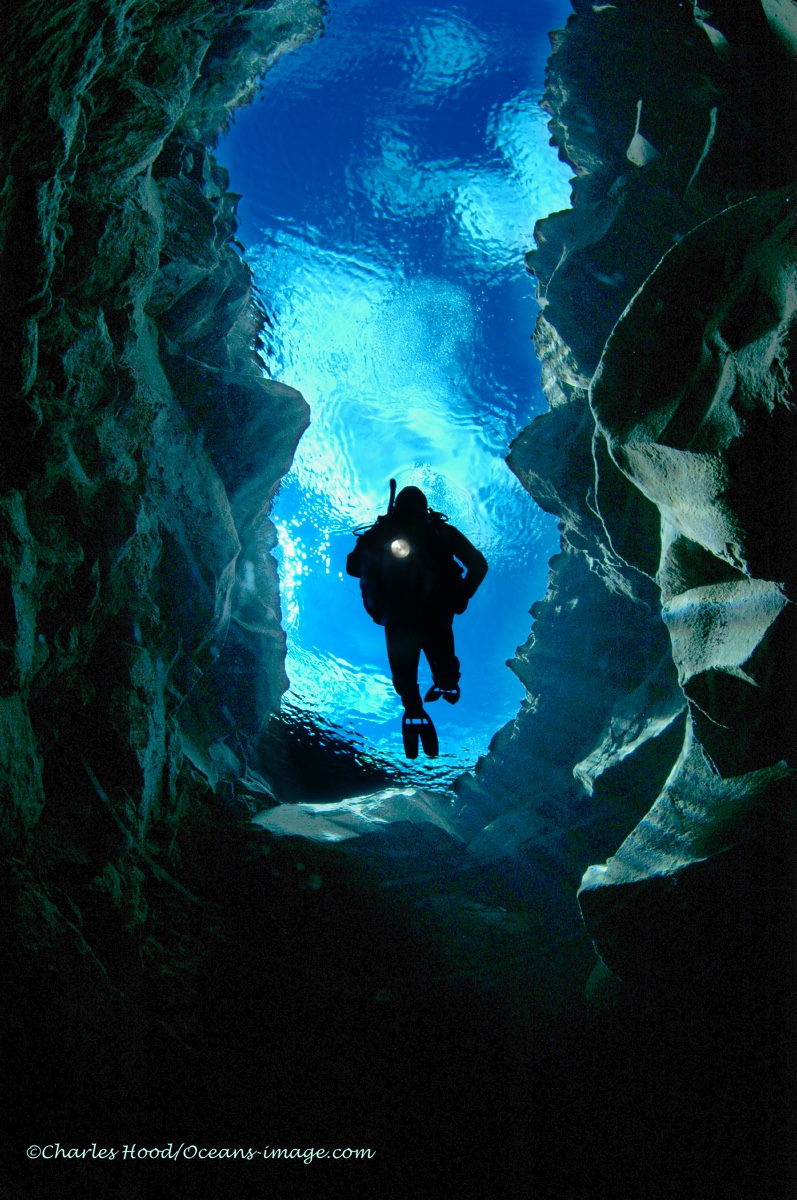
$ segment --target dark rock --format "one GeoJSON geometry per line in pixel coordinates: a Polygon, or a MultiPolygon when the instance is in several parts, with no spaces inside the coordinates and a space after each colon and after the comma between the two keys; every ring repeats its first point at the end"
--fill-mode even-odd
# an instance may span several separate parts
{"type": "MultiPolygon", "coordinates": [[[[743,902],[718,889],[712,857],[752,838],[777,796],[788,841],[789,777],[795,754],[789,680],[794,668],[795,452],[793,335],[795,274],[792,191],[795,108],[787,98],[796,75],[774,5],[712,5],[623,3],[575,6],[577,13],[552,39],[545,99],[553,142],[575,171],[572,209],[539,222],[528,264],[537,277],[542,310],[535,333],[550,409],[515,440],[508,462],[532,495],[561,521],[564,557],[554,560],[548,597],[534,606],[532,639],[513,664],[530,694],[515,724],[495,738],[490,755],[458,790],[471,824],[484,817],[486,836],[508,853],[544,854],[552,878],[564,868],[561,844],[554,852],[543,810],[563,800],[554,828],[579,830],[579,854],[607,855],[605,809],[628,821],[629,834],[605,868],[589,868],[580,893],[581,908],[609,965],[626,978],[665,978],[669,963],[681,978],[728,954],[726,939],[678,954],[670,906],[662,901],[660,941],[673,948],[650,959],[658,896],[688,872],[687,909],[695,923],[744,929],[729,911],[743,902]],[[624,682],[599,668],[606,658],[636,665],[624,682]],[[600,802],[580,800],[571,772],[600,802]],[[729,794],[739,795],[738,819],[726,815],[729,794]],[[703,849],[673,848],[681,836],[703,849]],[[649,817],[629,831],[655,799],[649,817]]],[[[770,975],[781,968],[772,959],[760,968],[770,975]]]]}
{"type": "Polygon", "coordinates": [[[157,5],[77,4],[47,10],[26,2],[7,4],[4,15],[2,246],[4,315],[0,356],[6,398],[0,526],[3,593],[0,644],[0,756],[7,799],[3,827],[11,893],[10,923],[24,987],[44,961],[64,975],[61,1015],[77,1040],[94,1025],[123,1023],[126,1002],[164,976],[183,981],[158,1002],[168,1009],[186,982],[183,924],[214,943],[213,923],[194,897],[185,850],[210,807],[219,806],[233,823],[248,813],[247,800],[268,790],[255,769],[255,740],[287,685],[269,504],[308,420],[307,406],[296,391],[267,379],[255,348],[262,320],[252,303],[249,274],[233,245],[236,200],[208,148],[234,107],[255,95],[257,78],[280,55],[320,29],[319,6],[309,0],[286,6],[242,0],[211,6],[192,0],[157,5]],[[79,1014],[92,987],[97,998],[83,1026],[79,1014]]]}

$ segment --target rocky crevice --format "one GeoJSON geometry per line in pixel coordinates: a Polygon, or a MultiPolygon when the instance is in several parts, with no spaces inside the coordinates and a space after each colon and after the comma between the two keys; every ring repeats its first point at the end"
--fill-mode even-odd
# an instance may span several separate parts
{"type": "MultiPolygon", "coordinates": [[[[782,959],[793,824],[793,724],[789,711],[794,629],[794,366],[793,64],[787,37],[758,4],[584,3],[554,40],[545,101],[554,142],[575,171],[573,208],[541,222],[530,261],[544,307],[535,333],[550,410],[515,441],[509,465],[560,526],[563,540],[529,640],[511,665],[529,693],[519,717],[496,735],[490,755],[458,787],[456,819],[469,850],[431,828],[347,855],[258,837],[244,822],[270,795],[251,748],[286,684],[269,504],[308,418],[299,393],[263,378],[256,352],[262,320],[234,242],[235,201],[207,146],[271,61],[319,30],[319,8],[308,0],[109,3],[10,7],[5,18],[2,367],[7,399],[1,493],[0,757],[7,800],[2,819],[15,960],[11,1008],[40,1077],[38,1099],[50,1105],[53,1062],[90,1061],[89,1080],[102,1076],[106,1047],[119,1037],[131,1061],[104,1090],[113,1106],[152,1086],[160,1059],[185,1067],[196,1037],[218,1066],[236,1040],[211,1040],[229,973],[241,986],[234,1013],[250,1027],[263,1019],[255,979],[278,989],[286,1012],[306,1002],[306,976],[295,970],[296,939],[330,976],[325,1000],[368,1015],[373,1047],[401,984],[372,989],[394,960],[371,961],[385,927],[353,912],[353,890],[369,913],[401,885],[420,914],[410,932],[400,904],[388,920],[412,970],[448,944],[455,970],[472,980],[498,931],[509,960],[534,949],[531,966],[486,966],[512,993],[524,1029],[568,1008],[567,971],[583,989],[586,939],[575,896],[606,963],[624,979],[668,988],[735,963],[770,980],[782,959]],[[430,900],[426,876],[408,877],[406,863],[427,853],[448,883],[430,900]],[[456,948],[466,926],[479,953],[456,948]],[[37,1013],[57,1031],[38,1040],[37,1013]],[[247,937],[262,926],[266,951],[247,937]]],[[[221,1072],[231,1096],[245,1061],[221,1072]]],[[[448,974],[433,1007],[442,1013],[451,996],[448,974]]],[[[452,1055],[450,1023],[437,1021],[440,1042],[452,1055]]],[[[73,1085],[72,1099],[90,1105],[90,1084],[73,1085]]]]}
{"type": "MultiPolygon", "coordinates": [[[[470,1126],[490,1148],[488,1191],[511,1163],[541,1195],[615,1193],[618,1173],[685,1195],[698,1176],[724,1195],[736,1194],[735,1123],[752,1121],[759,1135],[757,1183],[773,1196],[783,1174],[787,998],[778,999],[793,902],[794,418],[793,42],[778,3],[583,2],[554,40],[545,101],[554,142],[575,172],[573,208],[541,222],[530,261],[544,306],[535,333],[550,409],[515,441],[509,465],[563,531],[546,597],[533,606],[534,629],[511,665],[528,690],[525,706],[458,790],[455,838],[426,822],[338,847],[268,837],[248,821],[270,798],[251,747],[284,687],[282,632],[268,506],[308,418],[300,395],[263,377],[256,352],[263,321],[235,245],[235,201],[208,145],[267,65],[320,28],[319,7],[308,0],[77,3],[53,8],[30,2],[6,6],[2,193],[4,442],[0,504],[0,732],[11,1011],[19,1089],[42,1137],[64,1137],[63,1113],[111,1113],[128,1139],[158,1110],[197,1137],[242,1136],[241,1107],[267,1111],[269,1139],[307,1129],[311,1140],[394,1137],[399,1112],[405,1141],[379,1177],[387,1195],[405,1155],[473,1180],[470,1126]],[[594,959],[575,898],[581,880],[580,909],[607,965],[631,984],[608,1019],[599,998],[612,981],[599,963],[585,988],[599,1019],[571,1043],[555,1020],[572,1021],[594,959]],[[681,1107],[694,1088],[715,1125],[681,1107]],[[708,1005],[687,989],[709,981],[708,1005]]],[[[286,742],[258,744],[282,771],[286,742]]]]}

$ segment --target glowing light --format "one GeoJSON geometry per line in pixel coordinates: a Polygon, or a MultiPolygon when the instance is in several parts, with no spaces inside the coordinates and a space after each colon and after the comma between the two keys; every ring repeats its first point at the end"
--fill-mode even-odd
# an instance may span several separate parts
{"type": "Polygon", "coordinates": [[[409,543],[403,538],[398,537],[391,542],[390,549],[393,555],[399,559],[403,559],[409,556],[411,549],[409,543]]]}

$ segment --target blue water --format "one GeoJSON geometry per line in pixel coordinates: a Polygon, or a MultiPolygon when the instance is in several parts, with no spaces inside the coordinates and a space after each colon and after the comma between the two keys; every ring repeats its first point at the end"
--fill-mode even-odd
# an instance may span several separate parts
{"type": "MultiPolygon", "coordinates": [[[[260,99],[240,113],[216,152],[241,198],[239,236],[270,320],[268,359],[270,375],[299,389],[311,406],[312,420],[271,514],[278,528],[283,617],[288,636],[289,705],[343,730],[362,750],[403,765],[408,782],[443,787],[485,752],[493,732],[516,714],[525,692],[505,663],[529,634],[529,606],[546,591],[548,559],[559,549],[555,521],[537,508],[504,463],[511,439],[545,407],[531,335],[538,306],[523,261],[537,218],[569,205],[569,172],[549,145],[546,116],[538,107],[550,47],[547,32],[563,25],[571,8],[564,0],[477,0],[431,6],[409,0],[330,0],[324,36],[281,59],[265,78],[260,99]],[[431,710],[440,733],[441,759],[408,764],[401,753],[400,706],[387,674],[383,634],[361,607],[358,583],[345,575],[345,556],[354,543],[351,530],[385,510],[389,478],[418,485],[486,555],[491,571],[466,613],[455,621],[463,696],[456,708],[439,701],[431,710]]],[[[430,677],[422,664],[422,691],[430,677]]]]}

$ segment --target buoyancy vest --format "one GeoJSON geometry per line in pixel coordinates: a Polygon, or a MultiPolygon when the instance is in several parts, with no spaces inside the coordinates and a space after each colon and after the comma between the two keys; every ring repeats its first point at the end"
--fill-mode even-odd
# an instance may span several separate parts
{"type": "Polygon", "coordinates": [[[377,624],[385,625],[390,617],[413,617],[433,607],[450,613],[463,612],[467,604],[460,567],[447,543],[445,518],[440,514],[431,511],[424,523],[405,525],[393,513],[380,518],[358,538],[360,588],[365,609],[377,624]]]}

